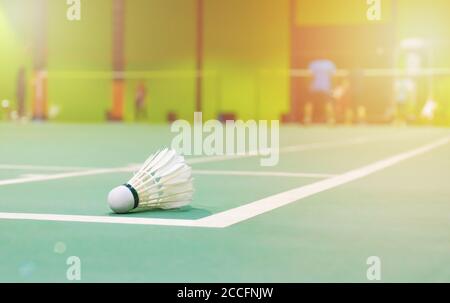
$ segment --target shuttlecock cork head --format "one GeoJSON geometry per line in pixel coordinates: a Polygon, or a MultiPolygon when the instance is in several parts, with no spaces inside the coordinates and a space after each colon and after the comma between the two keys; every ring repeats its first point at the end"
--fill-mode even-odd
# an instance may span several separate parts
{"type": "Polygon", "coordinates": [[[165,149],[150,156],[139,171],[124,185],[115,188],[108,194],[108,204],[113,211],[120,214],[129,212],[135,210],[158,209],[169,209],[178,208],[189,204],[192,200],[194,190],[191,169],[186,163],[183,156],[178,155],[174,150],[165,149]]]}
{"type": "Polygon", "coordinates": [[[129,212],[138,206],[138,199],[137,194],[133,193],[132,189],[126,185],[122,185],[115,188],[109,193],[108,198],[108,203],[111,209],[116,213],[127,213],[129,212]]]}

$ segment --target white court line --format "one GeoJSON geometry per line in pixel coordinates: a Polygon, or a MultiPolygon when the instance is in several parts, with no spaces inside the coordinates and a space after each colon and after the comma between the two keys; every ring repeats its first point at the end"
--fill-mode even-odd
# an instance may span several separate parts
{"type": "MultiPolygon", "coordinates": [[[[38,182],[62,179],[75,177],[96,175],[120,172],[132,172],[139,168],[139,166],[129,166],[114,168],[94,168],[80,171],[57,174],[39,177],[17,178],[14,179],[0,180],[0,186],[29,183],[32,182],[38,182]]],[[[328,148],[344,145],[362,144],[371,140],[359,137],[347,140],[331,142],[320,142],[303,144],[281,148],[279,152],[291,152],[315,149],[328,148]]],[[[226,155],[222,156],[210,156],[187,159],[188,164],[215,162],[238,159],[248,157],[261,156],[256,153],[249,153],[249,154],[233,156],[226,155]]],[[[19,167],[37,167],[37,169],[45,168],[43,166],[35,166],[27,165],[25,166],[17,165],[19,167]]],[[[10,165],[10,167],[16,166],[16,165],[10,165]]],[[[54,166],[49,168],[55,168],[54,166]]]]}
{"type": "Polygon", "coordinates": [[[87,170],[91,170],[96,168],[88,167],[80,167],[58,166],[47,166],[29,165],[25,165],[5,164],[0,164],[0,169],[7,170],[29,170],[50,171],[68,171],[87,170]]]}
{"type": "Polygon", "coordinates": [[[345,184],[360,179],[404,161],[431,151],[450,142],[450,137],[446,137],[431,143],[420,147],[376,162],[334,177],[267,197],[251,203],[203,218],[195,220],[165,219],[141,218],[133,218],[124,216],[116,217],[60,215],[50,214],[12,213],[0,213],[0,219],[23,220],[52,221],[77,222],[102,223],[123,224],[176,226],[218,228],[224,228],[292,203],[319,193],[345,184]]]}
{"type": "Polygon", "coordinates": [[[278,194],[232,209],[219,213],[200,219],[202,223],[208,226],[221,227],[226,227],[249,219],[259,215],[289,204],[313,195],[342,185],[362,178],[392,166],[400,162],[420,155],[446,144],[450,142],[450,136],[407,152],[396,155],[391,157],[328,179],[316,182],[312,184],[300,187],[278,194]]]}
{"type": "Polygon", "coordinates": [[[103,174],[114,173],[124,171],[128,171],[129,167],[124,167],[122,168],[98,169],[72,172],[56,174],[39,176],[35,176],[20,178],[5,180],[0,180],[0,186],[19,184],[34,182],[40,182],[44,181],[57,180],[67,178],[86,176],[98,175],[103,174]]]}
{"type": "MultiPolygon", "coordinates": [[[[321,149],[336,147],[340,146],[355,145],[363,144],[377,139],[372,139],[366,138],[359,137],[346,140],[328,142],[317,142],[297,145],[285,147],[280,148],[279,153],[289,153],[301,151],[321,149]]],[[[208,163],[211,162],[216,162],[239,159],[260,156],[258,157],[264,157],[271,153],[271,149],[265,149],[258,152],[252,152],[244,154],[232,155],[220,155],[216,156],[202,157],[187,159],[188,164],[208,163]]]]}
{"type": "Polygon", "coordinates": [[[193,170],[193,174],[202,175],[208,175],[231,176],[254,176],[259,177],[257,176],[266,177],[264,176],[271,177],[289,177],[310,178],[328,178],[336,175],[330,174],[308,173],[300,173],[282,172],[260,171],[237,171],[215,170],[193,170]]]}
{"type": "Polygon", "coordinates": [[[48,174],[24,174],[19,177],[24,178],[32,178],[39,177],[39,178],[41,177],[48,176],[48,174]]]}
{"type": "Polygon", "coordinates": [[[75,215],[40,214],[22,213],[0,213],[0,219],[19,220],[48,221],[70,222],[89,223],[98,223],[121,224],[146,225],[178,226],[203,227],[199,220],[167,219],[151,218],[143,218],[120,216],[97,216],[75,215]]]}

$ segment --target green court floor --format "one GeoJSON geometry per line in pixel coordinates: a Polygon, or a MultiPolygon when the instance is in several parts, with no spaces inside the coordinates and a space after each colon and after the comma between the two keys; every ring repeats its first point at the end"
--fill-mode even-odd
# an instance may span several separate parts
{"type": "Polygon", "coordinates": [[[260,167],[259,157],[225,158],[187,157],[194,170],[196,193],[192,206],[177,210],[148,212],[126,215],[112,215],[105,201],[110,189],[128,180],[133,170],[132,166],[142,162],[153,152],[169,145],[173,136],[167,126],[126,125],[24,124],[0,124],[0,282],[67,282],[68,258],[75,255],[81,262],[81,282],[367,282],[367,257],[378,256],[381,261],[382,282],[450,282],[450,130],[442,128],[390,127],[285,127],[281,129],[280,163],[274,167],[260,167]]]}

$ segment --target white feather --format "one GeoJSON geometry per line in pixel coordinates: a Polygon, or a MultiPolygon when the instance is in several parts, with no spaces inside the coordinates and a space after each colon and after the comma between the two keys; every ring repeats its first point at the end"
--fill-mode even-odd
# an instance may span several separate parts
{"type": "MultiPolygon", "coordinates": [[[[139,198],[138,206],[133,210],[158,209],[169,209],[178,208],[189,204],[192,200],[194,190],[192,174],[192,170],[186,163],[183,156],[177,154],[174,150],[169,149],[165,149],[150,156],[145,162],[140,170],[129,180],[127,184],[135,189],[139,198]]],[[[120,207],[130,203],[130,194],[123,194],[124,187],[115,193],[113,190],[109,197],[109,201],[110,205],[114,211],[121,213],[130,211],[128,206],[120,207]],[[119,205],[119,212],[115,208],[119,205]],[[125,195],[123,199],[121,195],[125,195]]]]}

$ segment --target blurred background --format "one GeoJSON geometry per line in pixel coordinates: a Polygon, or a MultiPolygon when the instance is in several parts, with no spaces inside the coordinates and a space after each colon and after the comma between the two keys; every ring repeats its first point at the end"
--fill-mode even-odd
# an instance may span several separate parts
{"type": "Polygon", "coordinates": [[[179,119],[193,120],[193,111],[203,111],[203,119],[276,119],[288,123],[334,123],[338,124],[385,123],[450,125],[450,2],[446,0],[380,0],[380,14],[374,13],[366,0],[90,0],[70,1],[61,0],[0,0],[0,120],[11,121],[105,122],[112,121],[151,123],[164,123],[179,119]],[[80,5],[79,17],[73,10],[78,1],[80,5]]]}

